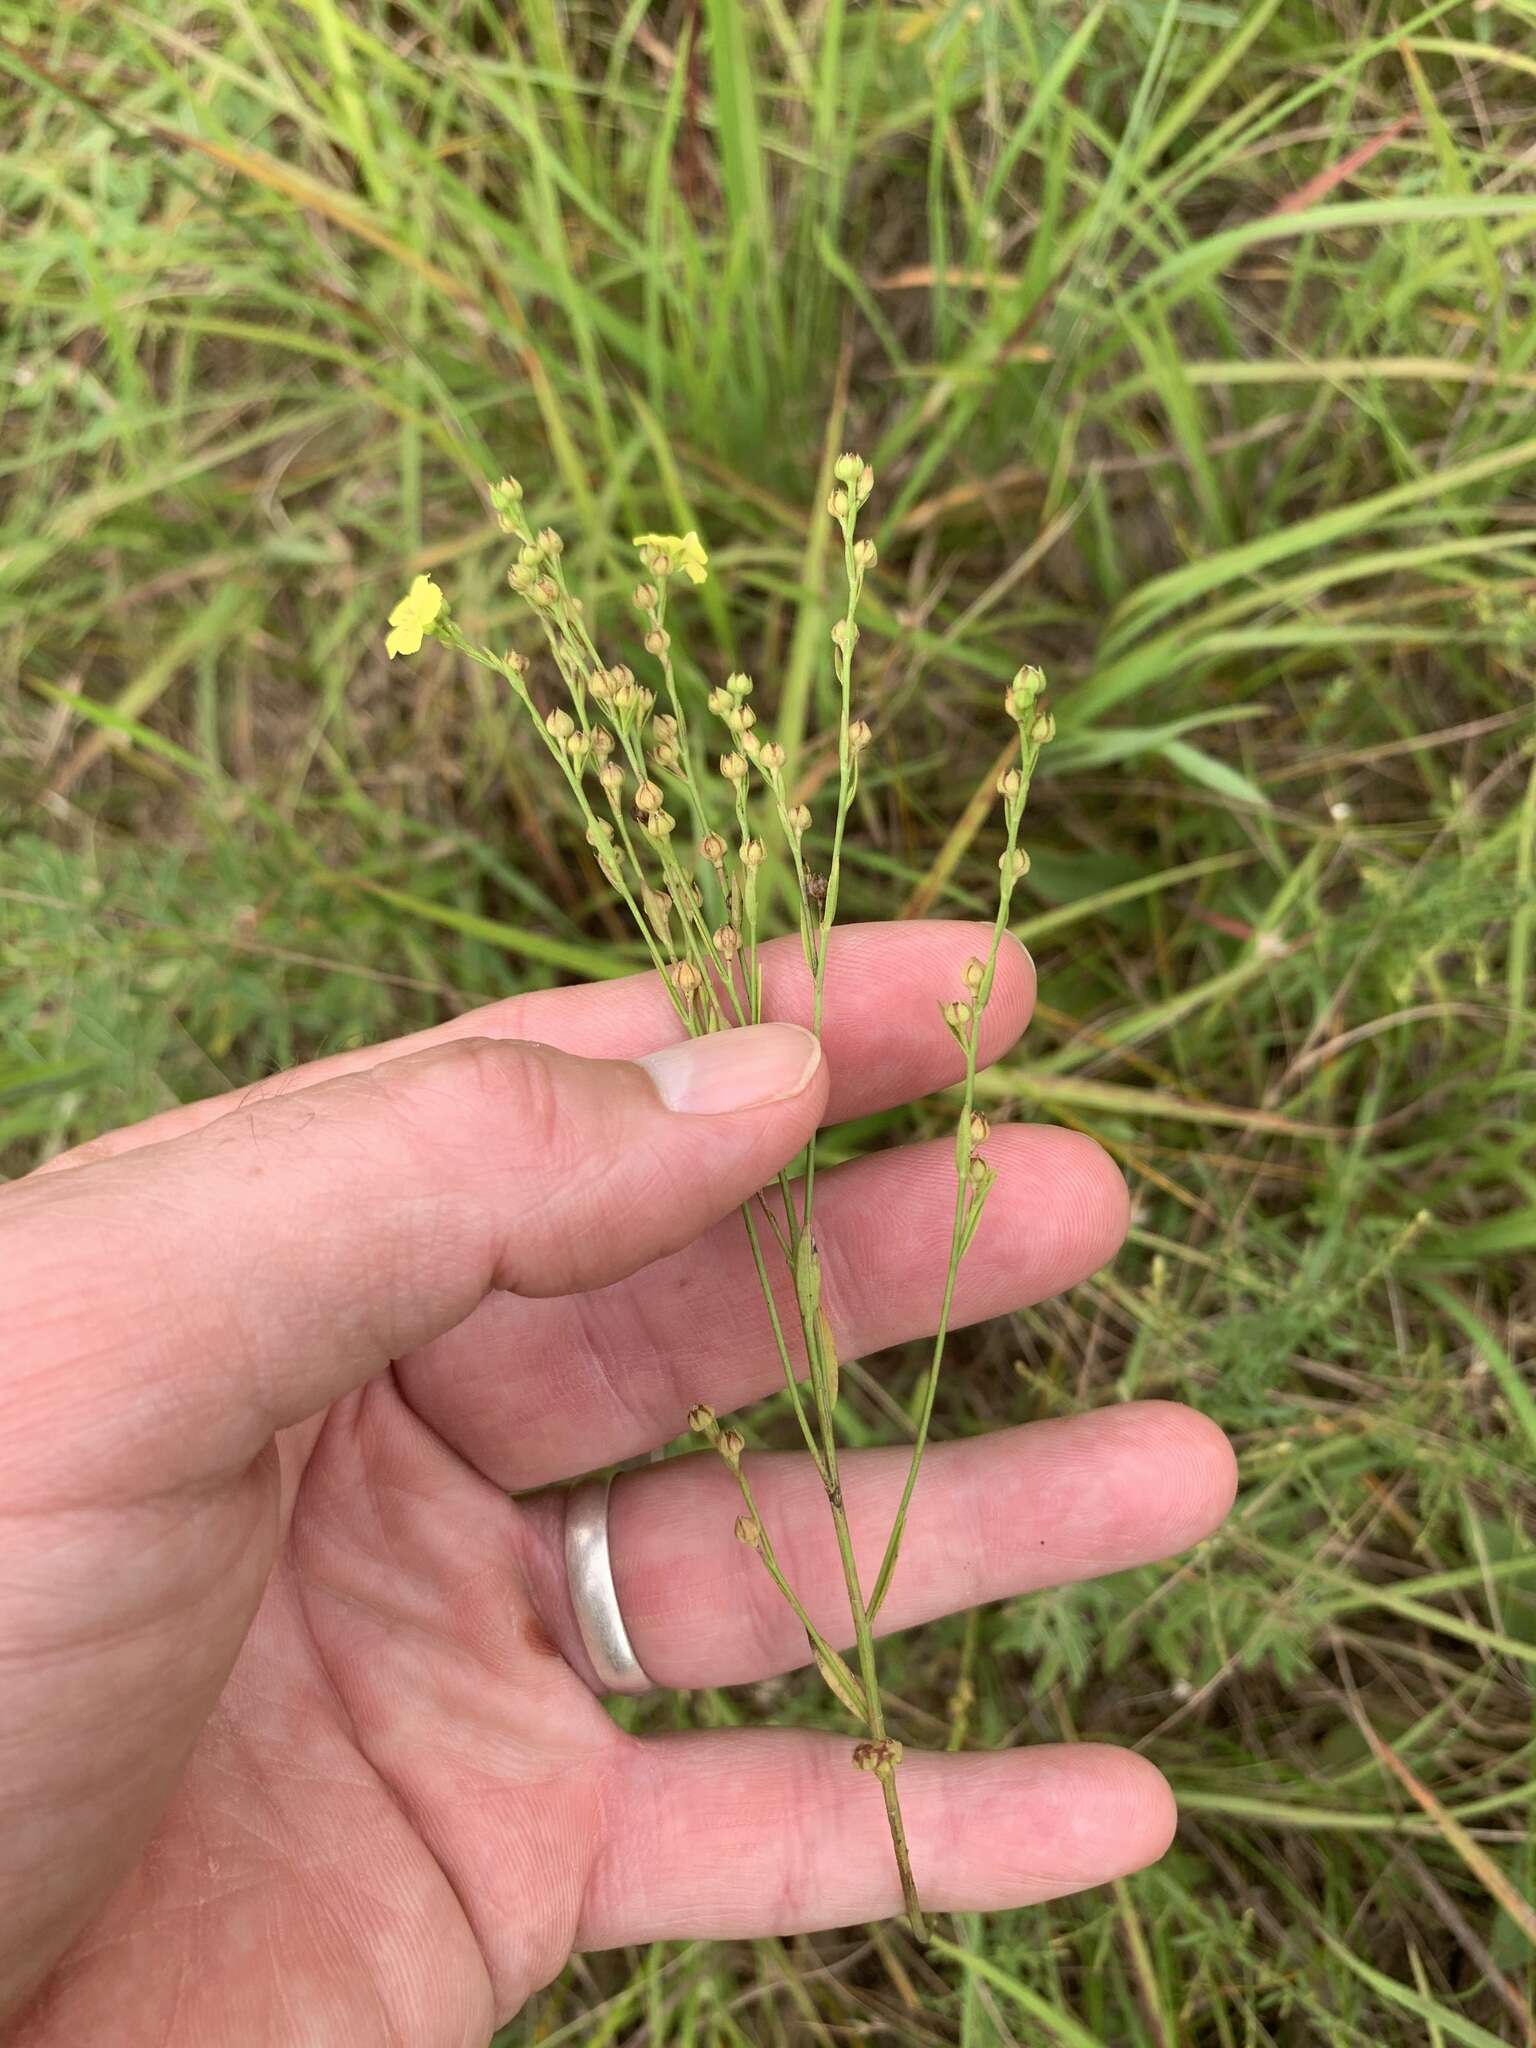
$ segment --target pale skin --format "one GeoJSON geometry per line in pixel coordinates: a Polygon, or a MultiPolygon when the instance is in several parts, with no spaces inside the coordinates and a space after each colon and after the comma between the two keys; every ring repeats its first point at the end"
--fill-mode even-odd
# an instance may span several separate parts
{"type": "MultiPolygon", "coordinates": [[[[396,2043],[476,2048],[579,1948],[820,1929],[893,1913],[900,1895],[878,1786],[851,1766],[852,1735],[757,1729],[633,1739],[595,1696],[561,1569],[562,1481],[672,1440],[696,1401],[733,1414],[782,1381],[735,1208],[797,1153],[817,1125],[867,1114],[954,1081],[960,1059],[937,1014],[979,938],[969,925],[847,928],[832,947],[821,1049],[801,1029],[809,999],[797,941],[769,954],[765,1026],[744,1075],[635,1065],[682,1035],[654,978],[529,996],[117,1132],[0,1191],[0,2022],[15,2043],[396,2043]]],[[[1132,1403],[931,1449],[881,1629],[901,1629],[964,1606],[1177,1554],[1217,1527],[1233,1495],[1232,1454],[1214,1426],[1171,1403],[1132,1403]]],[[[917,1881],[933,1911],[1013,1908],[1114,1878],[1160,1856],[1175,1825],[1170,1791],[1150,1761],[1089,1743],[985,1755],[906,1755],[899,1778],[917,1881]]],[[[753,1682],[804,1664],[805,1638],[733,1525],[740,1503],[725,1466],[708,1452],[625,1474],[611,1498],[615,1580],[637,1654],[661,1687],[753,1682]]],[[[930,1330],[946,1262],[953,1147],[939,1140],[826,1171],[816,1198],[827,1307],[845,1358],[930,1330]]],[[[992,1135],[998,1182],[958,1288],[958,1319],[973,1322],[1045,1298],[1103,1265],[1124,1235],[1126,1190],[1106,1155],[1076,1133],[1034,1125],[992,1135]]],[[[848,1608],[818,1477],[789,1454],[752,1461],[761,1513],[818,1627],[846,1643],[848,1608]]],[[[847,1456],[843,1473],[854,1537],[872,1571],[905,1468],[900,1450],[847,1456]]],[[[985,1058],[1006,1052],[1027,1021],[1034,971],[1010,943],[985,1022],[985,1058]]]]}

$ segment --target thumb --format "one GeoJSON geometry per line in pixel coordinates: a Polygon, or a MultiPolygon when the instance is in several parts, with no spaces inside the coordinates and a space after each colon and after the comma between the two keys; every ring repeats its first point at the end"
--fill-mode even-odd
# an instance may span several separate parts
{"type": "Polygon", "coordinates": [[[811,1139],[826,1101],[827,1077],[818,1041],[795,1025],[765,1024],[672,1044],[635,1062],[590,1060],[515,1041],[462,1040],[235,1110],[193,1133],[69,1171],[22,1181],[0,1193],[0,1387],[9,1425],[0,1437],[0,1498],[38,1481],[40,1445],[106,1474],[133,1460],[167,1486],[245,1462],[276,1429],[302,1419],[464,1318],[493,1289],[545,1296],[604,1285],[680,1247],[759,1189],[811,1139]]]}

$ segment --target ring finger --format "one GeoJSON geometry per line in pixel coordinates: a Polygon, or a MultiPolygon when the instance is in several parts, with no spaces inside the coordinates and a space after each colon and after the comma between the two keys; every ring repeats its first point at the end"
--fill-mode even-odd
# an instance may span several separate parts
{"type": "MultiPolygon", "coordinates": [[[[965,1442],[933,1445],[925,1457],[890,1594],[878,1617],[878,1633],[892,1632],[979,1603],[1152,1562],[1187,1548],[1219,1526],[1234,1496],[1235,1465],[1224,1435],[1199,1414],[1175,1404],[1145,1401],[1008,1430],[965,1442]]],[[[741,1499],[729,1469],[711,1452],[623,1474],[610,1495],[609,1544],[620,1610],[640,1663],[658,1686],[697,1687],[752,1682],[808,1663],[806,1636],[755,1554],[733,1536],[741,1499]]],[[[852,1638],[846,1591],[821,1481],[806,1457],[786,1454],[744,1460],[759,1511],[786,1576],[819,1632],[841,1648],[852,1638]]],[[[905,1478],[909,1454],[898,1448],[847,1454],[840,1470],[849,1523],[866,1590],[873,1579],[905,1478]]],[[[541,1617],[575,1667],[593,1682],[565,1579],[562,1537],[565,1496],[529,1500],[530,1570],[541,1617]]]]}

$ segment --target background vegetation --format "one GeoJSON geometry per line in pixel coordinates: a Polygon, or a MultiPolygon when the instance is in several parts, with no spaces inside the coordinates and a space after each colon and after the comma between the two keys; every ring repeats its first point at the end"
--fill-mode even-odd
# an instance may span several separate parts
{"type": "MultiPolygon", "coordinates": [[[[0,782],[0,1140],[15,1171],[103,1126],[536,982],[622,965],[623,934],[518,729],[490,689],[437,654],[387,667],[380,621],[411,572],[442,570],[461,612],[512,628],[504,558],[476,486],[512,467],[570,539],[573,582],[620,607],[631,531],[698,525],[715,555],[693,651],[712,678],[740,659],[776,690],[804,777],[826,767],[823,464],[846,441],[875,460],[881,558],[863,649],[874,725],[849,913],[898,916],[985,900],[987,856],[948,828],[992,779],[1001,681],[1026,657],[1049,669],[1061,731],[1037,785],[1025,922],[1045,996],[1026,1052],[997,1081],[998,1107],[1089,1128],[1123,1162],[1137,1195],[1134,1238],[1115,1268],[1063,1301],[965,1338],[940,1405],[947,1433],[1154,1392],[1196,1402],[1235,1435],[1245,1484],[1229,1528],[1188,1560],[926,1630],[886,1661],[911,1740],[987,1744],[1087,1733],[1145,1747],[1175,1780],[1185,1820],[1166,1863],[1107,1894],[952,1929],[961,1955],[925,1959],[895,1926],[751,1947],[675,1946],[578,1962],[507,2041],[1471,2045],[1534,2041],[1531,1796],[1536,1178],[1530,1145],[1536,393],[1536,7],[1531,1],[991,0],[970,7],[749,0],[207,0],[1,5],[0,782]]],[[[656,1720],[788,1718],[820,1711],[809,1681],[659,1703],[656,1720]]],[[[853,1428],[900,1429],[914,1359],[848,1382],[853,1428]]]]}

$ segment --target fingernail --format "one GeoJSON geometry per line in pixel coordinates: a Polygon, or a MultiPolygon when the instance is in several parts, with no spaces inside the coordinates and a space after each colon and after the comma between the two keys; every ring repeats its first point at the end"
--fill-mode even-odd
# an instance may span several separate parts
{"type": "Polygon", "coordinates": [[[784,1023],[733,1028],[662,1048],[636,1062],[647,1072],[664,1105],[672,1111],[697,1114],[717,1114],[759,1107],[796,1096],[809,1083],[821,1059],[821,1045],[809,1031],[784,1023]]]}

